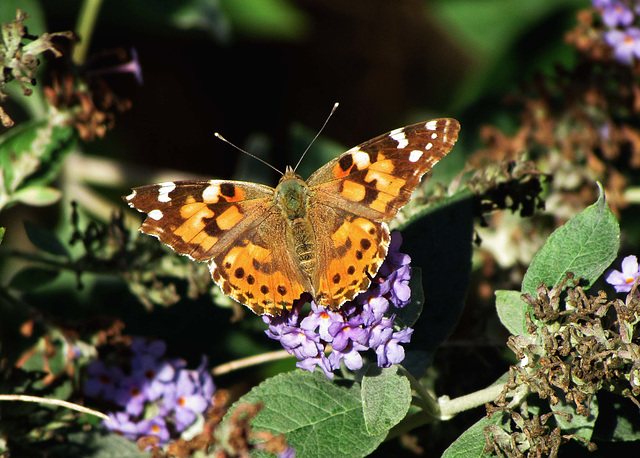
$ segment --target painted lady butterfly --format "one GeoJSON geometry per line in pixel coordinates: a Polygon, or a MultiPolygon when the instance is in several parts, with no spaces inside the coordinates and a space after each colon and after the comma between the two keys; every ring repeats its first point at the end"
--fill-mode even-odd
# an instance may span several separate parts
{"type": "Polygon", "coordinates": [[[279,315],[283,309],[291,309],[293,302],[306,292],[311,293],[317,304],[334,309],[367,289],[387,254],[390,238],[387,223],[408,201],[423,175],[450,151],[457,139],[460,126],[455,119],[442,118],[407,126],[377,137],[349,150],[320,168],[305,181],[289,166],[275,189],[261,184],[224,180],[168,182],[135,188],[125,199],[131,207],[148,214],[140,230],[154,236],[177,252],[194,260],[207,262],[213,279],[227,295],[250,308],[257,314],[279,315]]]}

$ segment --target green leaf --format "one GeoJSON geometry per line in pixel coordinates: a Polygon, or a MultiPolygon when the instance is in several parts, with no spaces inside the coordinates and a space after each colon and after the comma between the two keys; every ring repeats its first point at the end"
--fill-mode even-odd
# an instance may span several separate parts
{"type": "Polygon", "coordinates": [[[12,200],[28,205],[35,206],[46,206],[54,204],[61,198],[62,194],[60,190],[46,186],[32,186],[23,188],[13,194],[12,200]]]}
{"type": "Polygon", "coordinates": [[[503,415],[496,413],[490,418],[484,417],[469,428],[448,447],[443,454],[441,458],[468,458],[489,456],[493,455],[483,453],[485,442],[484,429],[489,426],[497,426],[501,425],[503,415]]]}
{"type": "Polygon", "coordinates": [[[0,227],[0,244],[2,243],[6,230],[6,228],[4,227],[0,227]]]}
{"type": "Polygon", "coordinates": [[[308,19],[301,9],[296,6],[295,2],[283,0],[244,0],[240,2],[233,0],[222,0],[221,3],[234,27],[246,35],[256,38],[286,40],[301,40],[309,29],[308,19]]]}
{"type": "Polygon", "coordinates": [[[419,320],[415,323],[416,331],[412,338],[412,343],[418,344],[426,351],[434,351],[448,336],[456,326],[464,304],[470,276],[473,230],[472,194],[465,191],[428,208],[413,217],[409,221],[398,228],[403,234],[403,243],[399,251],[410,254],[413,266],[421,268],[424,299],[424,308],[419,320]]]}
{"type": "Polygon", "coordinates": [[[568,421],[563,415],[554,415],[555,422],[562,430],[562,435],[569,434],[576,435],[590,441],[594,431],[595,422],[598,416],[599,407],[598,404],[598,399],[594,396],[589,407],[591,412],[587,418],[576,413],[574,402],[567,403],[563,398],[563,393],[556,391],[561,401],[554,405],[550,405],[550,408],[555,411],[571,414],[572,418],[568,421]]]}
{"type": "Polygon", "coordinates": [[[43,251],[54,255],[70,257],[70,254],[66,247],[55,234],[35,224],[25,220],[25,229],[28,237],[32,244],[43,251]]]}
{"type": "Polygon", "coordinates": [[[3,0],[0,4],[0,23],[8,23],[14,21],[16,18],[16,12],[18,8],[20,9],[29,16],[24,23],[28,28],[29,35],[40,35],[47,32],[45,15],[40,2],[36,0],[3,0]]]}
{"type": "Polygon", "coordinates": [[[121,436],[115,433],[107,432],[102,432],[94,431],[80,433],[74,432],[67,435],[65,442],[48,450],[51,453],[57,456],[75,457],[96,458],[107,458],[111,457],[126,458],[137,458],[148,457],[149,453],[139,451],[136,443],[121,436]]]}
{"type": "Polygon", "coordinates": [[[529,306],[521,299],[522,293],[518,291],[502,290],[496,291],[496,307],[499,318],[501,322],[509,331],[513,336],[525,335],[529,334],[526,324],[525,313],[529,310],[529,306]]]}
{"type": "Polygon", "coordinates": [[[388,368],[380,368],[374,365],[370,365],[363,378],[361,392],[365,426],[370,435],[376,435],[385,433],[403,419],[408,411],[412,400],[410,383],[399,366],[392,366],[388,368]]]}
{"type": "Polygon", "coordinates": [[[629,400],[616,394],[610,393],[603,390],[598,393],[598,400],[599,410],[594,432],[592,437],[596,440],[618,442],[640,441],[640,414],[636,405],[629,400]]]}
{"type": "Polygon", "coordinates": [[[557,286],[564,279],[567,272],[573,272],[576,276],[585,280],[589,286],[608,268],[618,253],[620,232],[618,222],[606,203],[604,193],[599,183],[600,197],[596,203],[588,207],[565,224],[553,232],[545,244],[535,256],[523,279],[522,292],[535,296],[538,285],[542,282],[549,288],[557,286]]]}
{"type": "Polygon", "coordinates": [[[44,121],[33,121],[13,128],[0,138],[0,208],[15,201],[14,194],[22,189],[34,186],[44,186],[56,177],[62,165],[64,159],[74,146],[76,138],[75,130],[70,127],[62,127],[50,124],[44,121]]]}
{"type": "Polygon", "coordinates": [[[58,278],[60,271],[51,269],[33,266],[25,268],[18,272],[11,280],[9,287],[15,289],[27,292],[28,291],[32,291],[53,281],[58,278]]]}
{"type": "Polygon", "coordinates": [[[356,457],[369,455],[384,439],[387,434],[370,435],[365,426],[360,386],[352,382],[333,383],[318,369],[314,374],[298,370],[270,378],[253,389],[234,404],[224,419],[225,424],[238,406],[244,403],[263,403],[263,408],[251,423],[255,431],[266,431],[276,434],[285,433],[288,444],[296,450],[296,457],[356,457]]]}

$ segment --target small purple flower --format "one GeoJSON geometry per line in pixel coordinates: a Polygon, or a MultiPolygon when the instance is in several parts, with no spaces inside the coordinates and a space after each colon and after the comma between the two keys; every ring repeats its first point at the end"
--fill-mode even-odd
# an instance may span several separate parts
{"type": "Polygon", "coordinates": [[[166,443],[171,436],[171,432],[179,434],[196,421],[198,415],[202,415],[211,404],[215,386],[207,367],[207,360],[204,356],[197,370],[187,370],[184,360],[163,358],[166,348],[164,342],[147,342],[141,339],[135,339],[129,347],[132,351],[129,370],[125,373],[122,369],[106,367],[100,360],[91,364],[89,372],[90,378],[85,387],[85,392],[89,395],[99,396],[111,393],[111,400],[125,408],[125,412],[109,413],[110,420],[104,423],[107,428],[133,440],[145,435],[154,435],[159,437],[161,445],[166,443]],[[116,373],[115,382],[100,385],[96,380],[116,373]]]}
{"type": "Polygon", "coordinates": [[[631,255],[624,258],[622,262],[622,271],[618,271],[612,269],[608,271],[605,278],[606,282],[614,286],[617,293],[630,292],[633,284],[640,275],[638,261],[636,256],[631,255]]]}
{"type": "Polygon", "coordinates": [[[322,340],[327,341],[331,341],[333,337],[329,333],[329,327],[334,323],[344,323],[344,319],[342,314],[324,308],[316,305],[314,301],[311,301],[312,313],[303,319],[300,326],[304,330],[310,332],[317,332],[322,340]]]}
{"type": "Polygon", "coordinates": [[[136,423],[132,421],[129,415],[124,412],[116,412],[112,413],[108,413],[109,419],[104,421],[104,424],[106,428],[130,440],[136,440],[139,436],[138,427],[136,423]]]}
{"type": "Polygon", "coordinates": [[[101,397],[109,401],[115,401],[118,386],[124,376],[122,370],[117,367],[107,367],[101,360],[93,360],[88,367],[88,372],[89,378],[84,386],[84,391],[87,396],[94,397],[101,397]]]}
{"type": "Polygon", "coordinates": [[[148,384],[146,380],[142,378],[133,376],[127,376],[123,378],[115,395],[115,402],[119,405],[125,408],[126,412],[134,416],[140,415],[144,408],[145,402],[149,399],[146,390],[148,384]]]}
{"type": "Polygon", "coordinates": [[[338,351],[334,346],[332,353],[329,355],[328,360],[333,370],[339,369],[343,360],[346,367],[351,370],[357,370],[362,368],[363,364],[363,360],[360,352],[368,350],[366,346],[354,341],[349,341],[345,347],[338,351]]]}
{"type": "Polygon", "coordinates": [[[379,296],[370,296],[364,303],[362,313],[364,324],[369,327],[379,324],[389,309],[389,301],[385,297],[379,296]]]}
{"type": "Polygon", "coordinates": [[[602,5],[600,8],[603,21],[607,26],[613,28],[618,26],[627,27],[634,21],[634,14],[628,6],[619,1],[609,1],[602,5]]]}
{"type": "Polygon", "coordinates": [[[359,314],[349,319],[347,323],[333,323],[329,328],[329,334],[333,336],[333,338],[331,342],[333,349],[340,351],[344,350],[350,342],[356,342],[360,344],[365,344],[368,339],[369,332],[361,326],[365,323],[363,317],[359,314]]]}
{"type": "Polygon", "coordinates": [[[149,419],[140,421],[137,426],[138,437],[143,436],[153,435],[159,437],[159,445],[163,445],[169,441],[170,437],[170,433],[168,429],[166,421],[162,418],[158,417],[156,417],[149,419]]]}
{"type": "Polygon", "coordinates": [[[404,360],[405,354],[404,348],[398,343],[409,343],[413,329],[408,328],[393,333],[391,338],[381,345],[376,348],[376,352],[379,367],[388,367],[394,364],[398,364],[404,360]]]}
{"type": "Polygon", "coordinates": [[[165,396],[163,405],[167,410],[175,412],[175,422],[178,429],[183,430],[192,424],[196,419],[196,413],[203,413],[210,404],[210,400],[203,395],[201,388],[197,382],[197,378],[191,371],[183,370],[179,372],[172,394],[165,396]]]}
{"type": "Polygon", "coordinates": [[[129,62],[109,67],[88,70],[87,74],[91,76],[107,74],[124,73],[131,73],[135,78],[139,85],[143,85],[142,69],[138,57],[136,49],[132,47],[131,52],[131,59],[129,62]]]}
{"type": "Polygon", "coordinates": [[[640,29],[636,27],[630,27],[623,31],[615,29],[609,31],[604,34],[606,42],[613,47],[615,59],[624,64],[631,64],[634,58],[640,58],[640,29]]]}
{"type": "Polygon", "coordinates": [[[308,358],[302,359],[296,363],[296,367],[310,372],[314,372],[316,366],[321,368],[325,374],[326,377],[332,379],[334,376],[332,369],[331,364],[325,354],[321,353],[318,357],[312,358],[308,358]]]}
{"type": "Polygon", "coordinates": [[[409,303],[411,295],[409,284],[411,276],[410,257],[399,252],[401,240],[400,233],[393,231],[387,257],[368,290],[359,295],[355,300],[345,302],[338,311],[327,310],[311,301],[311,312],[306,316],[299,315],[304,301],[297,302],[291,311],[286,311],[279,316],[273,317],[265,315],[263,319],[269,326],[265,333],[272,339],[279,340],[284,348],[299,359],[297,367],[312,372],[319,366],[328,378],[333,378],[333,370],[339,369],[343,361],[347,369],[354,370],[362,368],[363,364],[362,352],[372,349],[378,356],[378,364],[385,367],[389,365],[401,362],[404,357],[404,351],[399,343],[408,343],[413,330],[409,328],[394,333],[395,308],[400,308],[409,303]],[[324,353],[330,348],[331,352],[327,357],[324,353]]]}

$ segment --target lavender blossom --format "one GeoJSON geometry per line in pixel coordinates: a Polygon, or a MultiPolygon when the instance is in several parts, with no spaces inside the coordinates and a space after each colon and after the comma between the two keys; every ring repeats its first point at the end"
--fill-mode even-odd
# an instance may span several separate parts
{"type": "Polygon", "coordinates": [[[602,4],[604,5],[600,7],[603,21],[607,26],[613,28],[618,26],[627,27],[634,21],[634,14],[628,6],[619,1],[610,1],[602,4]]]}
{"type": "Polygon", "coordinates": [[[158,436],[160,445],[167,443],[171,438],[175,438],[197,420],[211,404],[215,386],[207,368],[207,360],[204,356],[197,370],[187,370],[185,361],[179,360],[171,360],[163,357],[166,349],[164,342],[156,341],[148,343],[142,339],[135,339],[130,346],[132,352],[127,369],[109,367],[99,360],[92,362],[89,367],[89,379],[85,385],[85,394],[114,402],[125,409],[107,414],[111,420],[103,422],[106,428],[132,440],[148,435],[158,436]]]}
{"type": "Polygon", "coordinates": [[[622,262],[622,271],[619,271],[612,269],[608,271],[605,278],[606,282],[612,285],[618,293],[625,293],[630,292],[633,285],[640,275],[638,260],[636,256],[631,255],[624,258],[622,262]]]}
{"type": "Polygon", "coordinates": [[[410,303],[411,291],[408,284],[411,277],[410,257],[398,251],[402,240],[400,233],[395,232],[391,234],[391,241],[387,257],[368,290],[359,295],[355,300],[347,302],[337,311],[327,310],[311,301],[311,312],[304,316],[300,312],[307,300],[303,299],[295,303],[291,311],[285,311],[281,316],[272,317],[264,314],[263,319],[269,326],[265,333],[272,339],[279,340],[285,349],[300,360],[296,367],[312,372],[319,366],[328,378],[333,378],[333,371],[340,368],[343,362],[348,369],[355,370],[362,368],[363,364],[362,352],[372,349],[376,352],[379,367],[385,367],[401,362],[404,358],[404,350],[400,344],[409,342],[413,330],[409,328],[402,330],[394,330],[395,310],[410,303]],[[327,357],[324,353],[331,347],[331,352],[327,357]]]}
{"type": "Polygon", "coordinates": [[[640,29],[636,27],[630,27],[623,31],[616,29],[611,30],[605,33],[605,41],[613,47],[615,59],[624,64],[631,64],[634,58],[640,58],[640,29]]]}

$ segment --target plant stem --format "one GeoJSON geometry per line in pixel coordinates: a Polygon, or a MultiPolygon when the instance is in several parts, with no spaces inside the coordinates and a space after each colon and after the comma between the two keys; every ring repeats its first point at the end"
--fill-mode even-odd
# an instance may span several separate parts
{"type": "MultiPolygon", "coordinates": [[[[498,384],[486,388],[473,393],[450,400],[441,398],[436,402],[430,395],[425,399],[431,399],[437,404],[436,411],[432,406],[427,410],[408,416],[390,430],[385,440],[389,440],[397,437],[420,426],[437,421],[447,420],[459,413],[480,406],[497,398],[504,388],[504,384],[498,384]],[[438,417],[434,416],[435,411],[439,413],[438,417]]],[[[409,376],[410,381],[413,379],[409,376]]]]}
{"type": "Polygon", "coordinates": [[[98,411],[66,401],[54,399],[23,395],[0,395],[0,401],[16,401],[55,405],[64,407],[81,412],[99,417],[105,420],[109,420],[108,416],[98,411]]]}
{"type": "Polygon", "coordinates": [[[280,350],[276,351],[253,356],[237,360],[226,363],[213,368],[212,375],[217,376],[225,374],[233,371],[252,366],[286,358],[293,357],[285,350],[280,350]]]}
{"type": "Polygon", "coordinates": [[[102,2],[102,0],[84,0],[81,8],[76,26],[76,32],[80,39],[79,43],[74,47],[72,57],[73,62],[78,65],[81,65],[85,63],[92,36],[102,2]]]}

